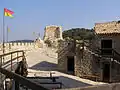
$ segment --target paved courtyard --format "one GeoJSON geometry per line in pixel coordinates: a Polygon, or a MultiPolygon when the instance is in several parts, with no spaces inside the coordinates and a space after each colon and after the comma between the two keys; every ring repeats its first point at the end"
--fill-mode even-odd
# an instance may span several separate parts
{"type": "Polygon", "coordinates": [[[27,61],[29,69],[29,73],[28,77],[31,76],[50,76],[50,72],[54,73],[53,76],[59,76],[59,79],[56,81],[61,82],[63,83],[63,88],[73,88],[82,87],[96,85],[104,84],[101,82],[95,82],[90,80],[84,79],[71,75],[70,75],[63,73],[57,71],[57,54],[54,52],[56,51],[49,48],[50,49],[45,48],[47,49],[34,49],[30,51],[27,51],[26,53],[27,61]]]}

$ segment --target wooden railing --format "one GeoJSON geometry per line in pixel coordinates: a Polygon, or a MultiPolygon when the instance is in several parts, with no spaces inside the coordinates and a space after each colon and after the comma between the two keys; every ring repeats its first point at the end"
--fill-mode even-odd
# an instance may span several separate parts
{"type": "Polygon", "coordinates": [[[106,55],[110,57],[110,56],[114,58],[120,59],[120,55],[115,49],[111,48],[104,48],[100,49],[101,51],[101,55],[106,55]],[[109,53],[102,53],[102,52],[106,51],[104,52],[111,52],[109,53]]]}
{"type": "Polygon", "coordinates": [[[0,62],[1,66],[7,65],[9,62],[11,66],[11,70],[14,68],[12,67],[13,65],[12,66],[13,62],[13,61],[17,60],[17,62],[18,64],[20,57],[22,61],[23,58],[25,58],[24,51],[22,50],[18,50],[20,51],[15,51],[7,53],[0,55],[0,62]],[[5,58],[8,57],[8,59],[5,58]]]}
{"type": "Polygon", "coordinates": [[[49,89],[45,88],[39,84],[36,83],[31,81],[24,77],[17,74],[13,72],[14,64],[13,66],[13,61],[17,60],[17,64],[20,60],[24,60],[25,58],[25,54],[23,50],[18,50],[20,51],[17,51],[6,53],[2,55],[0,55],[0,62],[1,60],[0,67],[0,73],[1,73],[3,74],[0,74],[1,76],[0,75],[1,80],[0,87],[1,85],[0,90],[4,90],[3,87],[3,85],[4,87],[3,82],[6,78],[6,77],[12,80],[12,82],[14,82],[16,83],[11,85],[15,85],[15,89],[13,90],[19,90],[20,89],[20,85],[26,86],[28,88],[26,89],[39,90],[47,90],[49,89]],[[9,70],[5,67],[4,66],[8,64],[10,63],[11,64],[7,66],[11,66],[11,70],[9,70]],[[6,60],[6,56],[10,56],[9,59],[10,60],[6,60]],[[14,55],[15,54],[17,55],[14,55]]]}
{"type": "MultiPolygon", "coordinates": [[[[27,79],[26,78],[19,75],[15,73],[9,71],[3,68],[0,68],[0,72],[3,74],[7,77],[14,80],[15,82],[15,89],[13,90],[21,90],[19,89],[20,85],[20,84],[27,87],[27,89],[38,90],[47,90],[49,89],[45,88],[39,84],[38,84],[27,79]]],[[[2,90],[1,88],[0,90],[2,90]]]]}

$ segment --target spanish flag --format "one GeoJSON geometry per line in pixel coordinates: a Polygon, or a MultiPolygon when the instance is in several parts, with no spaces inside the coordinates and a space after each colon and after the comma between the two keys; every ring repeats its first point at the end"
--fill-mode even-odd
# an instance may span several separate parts
{"type": "Polygon", "coordinates": [[[15,13],[14,12],[5,8],[4,9],[4,16],[7,16],[12,18],[14,16],[11,16],[15,13]]]}

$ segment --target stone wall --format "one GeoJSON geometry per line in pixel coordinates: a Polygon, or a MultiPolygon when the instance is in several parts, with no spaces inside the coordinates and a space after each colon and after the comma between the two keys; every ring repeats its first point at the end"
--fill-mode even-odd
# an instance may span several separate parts
{"type": "MultiPolygon", "coordinates": [[[[97,44],[95,45],[99,48],[101,48],[101,41],[104,40],[112,40],[112,48],[118,52],[119,54],[120,52],[120,21],[112,21],[114,22],[99,23],[95,24],[95,29],[94,27],[95,31],[96,35],[97,35],[96,40],[97,44]]],[[[116,81],[120,81],[120,74],[119,76],[120,72],[120,71],[119,67],[120,69],[120,64],[116,63],[115,61],[111,63],[111,60],[106,61],[108,60],[104,61],[101,63],[102,68],[101,66],[101,74],[103,74],[103,67],[105,66],[103,66],[105,62],[106,62],[110,63],[111,67],[110,74],[111,80],[112,82],[116,81]]]]}
{"type": "Polygon", "coordinates": [[[58,26],[47,26],[45,27],[44,40],[48,39],[52,40],[60,38],[61,40],[62,38],[62,27],[58,26]]]}
{"type": "MultiPolygon", "coordinates": [[[[6,43],[4,44],[5,46],[5,50],[6,50],[10,49],[8,50],[15,49],[17,50],[18,49],[22,50],[23,48],[23,50],[28,48],[32,48],[35,47],[35,43],[33,42],[17,42],[19,43],[14,42],[12,43],[6,43]]],[[[3,45],[1,42],[0,47],[0,52],[3,48],[3,45]]]]}
{"type": "Polygon", "coordinates": [[[44,41],[49,40],[53,47],[57,47],[58,45],[58,40],[62,39],[62,27],[58,26],[56,26],[52,25],[54,26],[46,26],[45,28],[44,37],[44,41]]]}
{"type": "Polygon", "coordinates": [[[120,83],[112,83],[114,84],[109,84],[99,85],[93,86],[83,87],[79,88],[81,87],[77,88],[73,88],[67,89],[69,88],[65,89],[60,89],[63,90],[119,90],[120,88],[120,83]]]}
{"type": "Polygon", "coordinates": [[[112,48],[115,49],[119,54],[120,52],[120,35],[119,34],[115,35],[114,34],[112,35],[98,35],[97,43],[100,43],[97,45],[100,49],[101,47],[101,40],[110,40],[108,39],[112,40],[112,48]]]}
{"type": "Polygon", "coordinates": [[[67,70],[67,56],[74,56],[75,55],[73,51],[73,42],[65,41],[66,40],[62,40],[59,42],[59,46],[57,47],[59,47],[57,53],[58,51],[58,70],[63,72],[67,72],[65,73],[69,72],[67,70]]]}
{"type": "Polygon", "coordinates": [[[76,50],[75,63],[75,75],[78,76],[82,77],[82,76],[86,75],[90,76],[88,75],[99,75],[100,77],[100,67],[98,63],[96,62],[98,62],[98,58],[94,56],[96,55],[92,54],[92,52],[89,47],[91,46],[87,47],[86,46],[82,47],[80,44],[76,46],[76,50]]]}

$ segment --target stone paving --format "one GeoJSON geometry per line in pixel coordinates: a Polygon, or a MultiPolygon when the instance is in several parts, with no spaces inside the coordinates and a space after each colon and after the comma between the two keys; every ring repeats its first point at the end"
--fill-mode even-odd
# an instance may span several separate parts
{"type": "Polygon", "coordinates": [[[59,79],[56,81],[61,82],[63,83],[63,88],[72,88],[83,87],[95,85],[105,84],[101,82],[95,82],[90,80],[84,79],[71,75],[70,75],[60,72],[57,71],[57,54],[54,52],[56,51],[49,48],[47,50],[47,48],[45,49],[40,49],[28,51],[26,54],[27,57],[27,61],[29,69],[28,68],[29,73],[28,77],[31,76],[50,76],[50,72],[54,73],[53,76],[59,76],[59,79]]]}
{"type": "Polygon", "coordinates": [[[28,77],[31,76],[29,77],[34,76],[42,76],[40,77],[45,76],[43,77],[47,76],[46,77],[50,76],[50,72],[54,73],[53,76],[57,76],[60,78],[56,81],[61,82],[62,82],[63,86],[63,88],[74,88],[83,87],[97,85],[105,84],[101,82],[96,82],[89,80],[80,78],[76,76],[70,75],[60,72],[57,71],[57,63],[58,65],[57,57],[56,50],[49,48],[38,48],[40,49],[36,48],[28,48],[24,49],[25,51],[26,58],[28,65],[28,69],[29,67],[28,71],[29,71],[28,77]]]}

